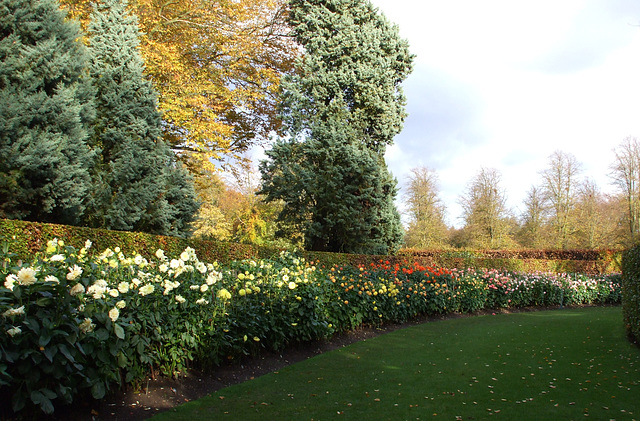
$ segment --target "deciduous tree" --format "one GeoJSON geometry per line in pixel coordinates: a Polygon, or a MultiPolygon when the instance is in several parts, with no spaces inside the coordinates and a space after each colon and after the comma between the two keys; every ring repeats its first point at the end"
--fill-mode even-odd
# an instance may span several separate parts
{"type": "Polygon", "coordinates": [[[518,240],[521,246],[537,249],[546,247],[549,241],[547,225],[548,221],[548,212],[543,194],[540,188],[536,186],[532,186],[529,190],[524,200],[525,209],[521,216],[520,227],[518,234],[518,240]]]}
{"type": "MultiPolygon", "coordinates": [[[[146,64],[146,69],[159,93],[159,107],[162,111],[164,137],[190,165],[196,174],[203,166],[214,172],[217,168],[211,161],[225,162],[241,156],[246,149],[267,139],[270,132],[279,130],[280,124],[276,108],[280,77],[290,70],[297,51],[285,24],[287,0],[245,0],[241,1],[209,0],[131,0],[131,11],[139,17],[141,35],[141,52],[146,64]]],[[[63,0],[63,4],[71,9],[74,14],[88,22],[91,1],[87,0],[63,0]]]]}
{"type": "Polygon", "coordinates": [[[212,239],[227,241],[231,239],[232,233],[232,229],[231,225],[227,220],[220,207],[220,198],[225,191],[226,187],[218,172],[213,172],[203,169],[195,176],[194,185],[198,198],[201,204],[193,225],[194,229],[193,235],[197,238],[212,239]]]}
{"type": "Polygon", "coordinates": [[[500,187],[501,175],[496,169],[482,168],[468,186],[465,194],[461,198],[460,203],[463,208],[463,217],[465,221],[465,230],[469,232],[471,239],[471,247],[484,248],[503,248],[513,246],[513,242],[509,235],[511,226],[510,213],[506,206],[506,196],[504,190],[500,187]]]}
{"type": "Polygon", "coordinates": [[[607,246],[606,240],[608,236],[607,230],[608,226],[604,213],[605,201],[604,195],[600,191],[594,181],[587,179],[581,185],[578,190],[576,206],[575,210],[577,219],[580,221],[576,228],[575,242],[572,244],[574,248],[585,249],[595,249],[602,248],[607,246]]]}
{"type": "Polygon", "coordinates": [[[408,180],[405,195],[409,220],[409,226],[405,238],[406,246],[416,248],[440,248],[447,242],[447,227],[444,221],[445,208],[438,195],[437,174],[431,169],[424,167],[418,167],[411,170],[408,180]]]}
{"type": "Polygon", "coordinates": [[[223,178],[219,172],[202,171],[196,179],[196,188],[202,205],[195,223],[196,230],[193,235],[197,237],[262,245],[270,245],[284,247],[290,247],[291,243],[275,239],[276,223],[276,215],[281,206],[279,202],[265,203],[257,193],[260,186],[259,172],[250,164],[251,160],[247,157],[244,164],[235,166],[232,173],[227,172],[227,177],[223,178]]]}
{"type": "Polygon", "coordinates": [[[576,227],[575,222],[572,218],[572,213],[575,207],[577,198],[577,191],[580,184],[579,175],[582,170],[580,165],[574,155],[559,151],[555,151],[549,158],[549,163],[547,169],[543,170],[541,174],[543,181],[542,186],[544,194],[545,200],[549,205],[551,222],[555,235],[555,246],[564,249],[568,248],[576,227]]]}
{"type": "Polygon", "coordinates": [[[614,151],[615,155],[615,160],[611,167],[611,171],[610,175],[613,182],[624,199],[626,204],[626,215],[627,227],[626,236],[627,244],[634,244],[638,239],[640,235],[640,141],[634,137],[626,137],[618,146],[614,151]]]}

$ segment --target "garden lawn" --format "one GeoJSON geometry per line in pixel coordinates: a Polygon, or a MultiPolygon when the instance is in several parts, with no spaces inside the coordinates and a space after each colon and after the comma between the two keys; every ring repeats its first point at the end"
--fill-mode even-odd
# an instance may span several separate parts
{"type": "Polygon", "coordinates": [[[498,419],[511,420],[572,419],[625,420],[640,419],[640,350],[625,339],[621,307],[588,307],[584,308],[467,317],[428,323],[400,330],[320,355],[251,381],[223,389],[210,396],[155,416],[153,420],[239,419],[244,420],[320,420],[335,419],[404,420],[445,419],[449,420],[498,419]]]}

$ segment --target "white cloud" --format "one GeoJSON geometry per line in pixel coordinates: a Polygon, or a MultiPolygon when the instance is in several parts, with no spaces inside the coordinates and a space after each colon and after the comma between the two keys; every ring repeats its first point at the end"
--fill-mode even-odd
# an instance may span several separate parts
{"type": "Polygon", "coordinates": [[[549,155],[557,149],[572,154],[583,164],[585,176],[593,178],[603,191],[611,191],[607,174],[613,159],[612,149],[627,135],[640,135],[640,26],[640,1],[626,0],[609,2],[580,0],[522,2],[489,0],[482,2],[471,0],[373,0],[374,4],[393,22],[399,26],[400,34],[409,40],[410,48],[416,56],[414,73],[404,83],[409,115],[403,132],[396,137],[396,145],[386,154],[389,167],[402,184],[410,168],[422,165],[435,169],[439,175],[442,198],[448,207],[450,223],[460,226],[458,199],[473,176],[483,167],[496,168],[503,174],[503,184],[512,207],[519,208],[530,186],[539,183],[539,172],[545,169],[549,155]]]}

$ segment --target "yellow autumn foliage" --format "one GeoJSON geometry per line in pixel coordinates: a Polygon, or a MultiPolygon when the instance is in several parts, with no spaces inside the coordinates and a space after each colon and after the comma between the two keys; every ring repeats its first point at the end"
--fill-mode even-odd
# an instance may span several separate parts
{"type": "MultiPolygon", "coordinates": [[[[279,130],[280,125],[276,110],[276,99],[282,74],[291,70],[297,49],[292,39],[287,36],[286,17],[286,0],[130,0],[130,7],[138,17],[141,34],[141,51],[145,60],[146,70],[159,94],[158,102],[164,121],[163,127],[165,138],[187,163],[192,168],[215,170],[214,162],[220,163],[239,158],[249,147],[266,139],[270,132],[279,130]]],[[[71,16],[80,19],[86,27],[91,9],[90,0],[62,0],[62,5],[70,10],[71,16]]]]}

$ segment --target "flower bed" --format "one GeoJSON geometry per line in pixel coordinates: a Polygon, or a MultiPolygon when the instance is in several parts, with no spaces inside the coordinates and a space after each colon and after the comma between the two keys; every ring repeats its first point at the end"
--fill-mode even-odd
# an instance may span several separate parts
{"type": "Polygon", "coordinates": [[[616,303],[621,300],[618,276],[591,277],[563,274],[525,274],[484,270],[452,271],[440,268],[423,267],[416,263],[392,264],[383,261],[365,266],[318,266],[286,251],[275,259],[236,261],[224,266],[200,261],[193,250],[188,248],[178,256],[166,256],[160,249],[150,261],[140,255],[126,256],[118,249],[92,253],[90,241],[79,251],[54,239],[49,241],[43,258],[27,263],[17,261],[4,251],[1,275],[5,283],[0,289],[1,334],[0,339],[0,397],[10,400],[15,411],[36,407],[47,413],[53,412],[55,403],[70,403],[79,395],[89,393],[100,400],[110,389],[126,385],[139,385],[150,376],[179,374],[195,363],[203,366],[219,364],[223,359],[256,353],[262,348],[278,350],[292,343],[320,339],[361,326],[406,321],[418,315],[533,306],[557,306],[590,303],[616,303]]]}

